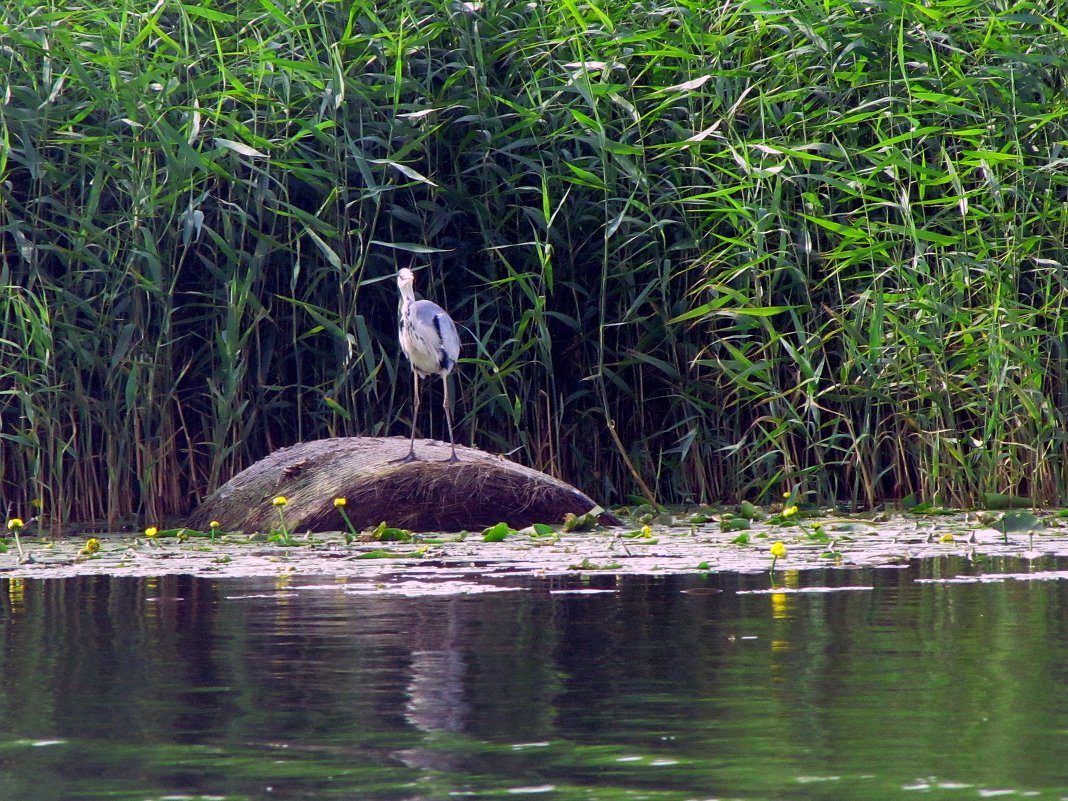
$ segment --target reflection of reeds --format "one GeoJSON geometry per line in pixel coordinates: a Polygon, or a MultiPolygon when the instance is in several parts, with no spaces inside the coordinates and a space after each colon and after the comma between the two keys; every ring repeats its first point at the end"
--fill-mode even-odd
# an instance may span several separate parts
{"type": "Polygon", "coordinates": [[[433,267],[424,285],[465,324],[458,406],[462,439],[569,478],[596,497],[617,501],[641,491],[663,501],[763,495],[789,482],[822,499],[916,495],[945,503],[1005,490],[1064,501],[1065,295],[1068,110],[1059,63],[1067,56],[1056,5],[1031,19],[963,6],[860,8],[840,1],[756,12],[745,5],[534,4],[505,0],[478,9],[440,0],[343,5],[317,0],[266,15],[260,3],[162,6],[140,15],[92,0],[59,26],[26,1],[6,5],[0,27],[0,69],[9,96],[0,108],[0,437],[0,490],[19,504],[40,496],[46,521],[172,515],[274,447],[323,435],[403,433],[407,424],[391,282],[373,282],[409,260],[433,267]]]}

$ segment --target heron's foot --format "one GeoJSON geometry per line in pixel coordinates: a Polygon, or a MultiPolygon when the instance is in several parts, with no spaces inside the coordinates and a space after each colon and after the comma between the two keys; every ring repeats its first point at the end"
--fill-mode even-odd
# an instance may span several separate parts
{"type": "Polygon", "coordinates": [[[406,456],[401,458],[389,461],[391,463],[407,463],[416,461],[420,461],[416,455],[413,448],[406,456]]]}
{"type": "Polygon", "coordinates": [[[451,457],[447,459],[442,460],[442,462],[447,463],[455,463],[461,461],[454,452],[451,457]]]}

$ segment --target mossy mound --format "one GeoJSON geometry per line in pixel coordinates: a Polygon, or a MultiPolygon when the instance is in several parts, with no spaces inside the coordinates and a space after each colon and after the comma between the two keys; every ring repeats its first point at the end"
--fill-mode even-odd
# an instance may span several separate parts
{"type": "MultiPolygon", "coordinates": [[[[271,504],[274,497],[286,497],[285,520],[290,531],[336,531],[348,528],[333,500],[346,498],[345,512],[360,531],[386,521],[389,525],[414,531],[448,531],[477,530],[502,522],[517,529],[536,523],[559,523],[566,513],[583,514],[598,506],[593,500],[565,482],[482,451],[458,446],[459,462],[448,463],[449,445],[431,440],[416,440],[417,462],[397,462],[408,453],[408,438],[351,437],[316,440],[281,449],[244,470],[210,496],[193,512],[186,525],[204,531],[214,519],[226,530],[265,531],[279,526],[278,509],[271,504]]],[[[601,518],[606,525],[621,522],[606,513],[601,518]]]]}

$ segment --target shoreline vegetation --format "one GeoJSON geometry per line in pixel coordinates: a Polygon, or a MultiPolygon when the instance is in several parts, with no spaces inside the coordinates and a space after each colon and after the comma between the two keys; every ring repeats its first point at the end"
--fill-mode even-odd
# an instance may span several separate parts
{"type": "MultiPolygon", "coordinates": [[[[53,531],[75,521],[163,520],[183,514],[224,481],[276,448],[317,437],[402,435],[410,426],[409,380],[397,345],[395,271],[412,265],[428,295],[452,313],[464,344],[454,381],[456,439],[558,476],[608,504],[652,493],[660,503],[768,500],[788,491],[813,503],[974,505],[985,493],[1014,493],[1044,505],[1067,501],[1068,12],[1057,2],[641,2],[235,0],[231,3],[13,2],[0,9],[0,487],[8,517],[39,515],[53,531]]],[[[425,402],[419,436],[444,435],[440,402],[425,402]]]]}
{"type": "MultiPolygon", "coordinates": [[[[230,532],[224,527],[204,531],[182,528],[121,533],[81,532],[89,537],[27,538],[18,548],[0,543],[0,576],[13,580],[101,575],[134,577],[179,574],[219,578],[247,578],[259,576],[317,576],[338,578],[360,592],[427,595],[498,591],[506,583],[532,579],[600,576],[612,583],[624,574],[663,578],[670,575],[763,574],[766,578],[748,592],[790,592],[803,575],[827,589],[858,589],[856,579],[866,571],[921,569],[948,582],[1046,581],[1068,579],[1065,511],[1043,514],[1021,513],[859,514],[836,517],[787,510],[775,513],[757,508],[735,514],[719,510],[658,515],[656,521],[633,528],[604,528],[590,521],[576,528],[535,525],[517,531],[502,523],[480,531],[418,533],[385,525],[364,531],[301,531],[288,527],[285,516],[270,530],[230,532]]],[[[858,583],[870,584],[870,573],[858,583]]]]}

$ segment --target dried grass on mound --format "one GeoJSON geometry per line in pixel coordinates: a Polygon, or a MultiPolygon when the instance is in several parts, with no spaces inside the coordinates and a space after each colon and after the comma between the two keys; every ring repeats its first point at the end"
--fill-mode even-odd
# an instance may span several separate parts
{"type": "MultiPolygon", "coordinates": [[[[207,499],[191,516],[186,525],[204,531],[211,520],[218,520],[225,530],[266,531],[279,525],[278,509],[271,502],[277,495],[286,497],[285,520],[290,531],[341,531],[347,527],[333,500],[346,498],[345,510],[357,530],[372,527],[385,520],[389,525],[419,531],[477,530],[503,521],[517,529],[537,522],[558,523],[567,512],[582,514],[597,506],[593,500],[562,481],[479,450],[457,446],[458,463],[445,462],[450,452],[447,445],[429,440],[416,441],[417,462],[397,463],[408,451],[408,439],[357,437],[316,440],[280,450],[244,470],[207,499]]],[[[606,514],[604,523],[617,522],[606,514]]]]}

